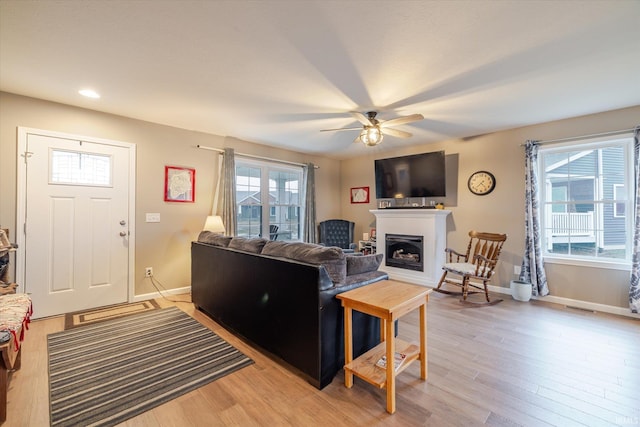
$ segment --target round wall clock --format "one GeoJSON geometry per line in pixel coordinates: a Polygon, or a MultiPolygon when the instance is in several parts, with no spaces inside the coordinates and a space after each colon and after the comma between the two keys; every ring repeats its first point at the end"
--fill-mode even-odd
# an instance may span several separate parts
{"type": "Polygon", "coordinates": [[[470,191],[474,194],[479,195],[485,195],[491,193],[494,189],[496,184],[496,180],[493,174],[489,172],[485,171],[477,171],[472,174],[469,178],[468,183],[468,187],[470,191]]]}

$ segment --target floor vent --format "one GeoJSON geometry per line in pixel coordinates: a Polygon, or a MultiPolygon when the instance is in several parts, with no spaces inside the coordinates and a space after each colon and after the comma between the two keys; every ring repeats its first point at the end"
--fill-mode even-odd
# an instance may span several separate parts
{"type": "Polygon", "coordinates": [[[596,313],[596,311],[594,310],[584,308],[580,307],[565,305],[566,308],[570,309],[583,311],[587,312],[596,313]]]}

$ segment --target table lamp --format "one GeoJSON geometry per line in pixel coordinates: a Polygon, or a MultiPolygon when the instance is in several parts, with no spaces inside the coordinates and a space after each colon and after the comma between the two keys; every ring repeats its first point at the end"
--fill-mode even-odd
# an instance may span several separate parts
{"type": "Polygon", "coordinates": [[[214,233],[225,233],[225,228],[221,217],[216,215],[217,216],[208,216],[204,226],[204,230],[210,231],[214,233]]]}

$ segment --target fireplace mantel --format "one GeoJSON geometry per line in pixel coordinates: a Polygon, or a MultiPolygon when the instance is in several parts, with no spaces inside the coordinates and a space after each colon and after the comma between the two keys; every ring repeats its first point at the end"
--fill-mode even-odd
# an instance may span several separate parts
{"type": "Polygon", "coordinates": [[[416,208],[418,209],[377,209],[369,211],[376,216],[376,229],[377,253],[381,253],[386,257],[385,234],[423,235],[423,249],[424,271],[415,271],[387,266],[384,259],[379,269],[388,273],[391,279],[429,286],[436,286],[441,274],[441,268],[445,260],[446,236],[446,218],[452,212],[448,210],[416,208]]]}

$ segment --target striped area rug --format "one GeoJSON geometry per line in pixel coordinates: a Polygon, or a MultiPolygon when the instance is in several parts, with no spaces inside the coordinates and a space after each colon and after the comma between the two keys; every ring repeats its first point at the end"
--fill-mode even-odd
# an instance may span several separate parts
{"type": "Polygon", "coordinates": [[[50,406],[51,426],[112,426],[253,363],[250,359],[205,327],[176,307],[172,307],[128,316],[48,335],[50,406]]]}

